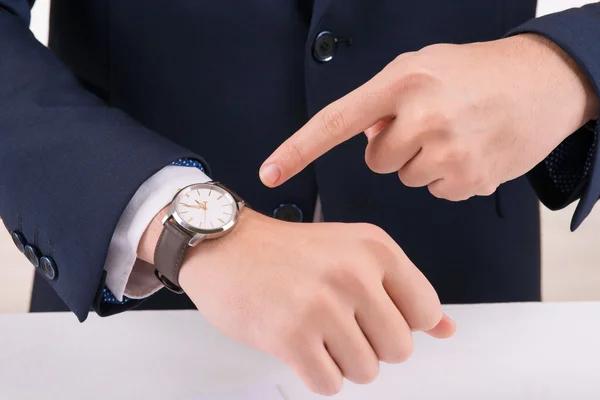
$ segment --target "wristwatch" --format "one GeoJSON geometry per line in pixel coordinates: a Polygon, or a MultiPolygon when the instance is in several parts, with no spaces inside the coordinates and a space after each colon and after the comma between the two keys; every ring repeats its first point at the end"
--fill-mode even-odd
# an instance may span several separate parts
{"type": "Polygon", "coordinates": [[[205,240],[220,237],[232,231],[238,222],[239,216],[246,204],[241,198],[218,182],[208,182],[188,186],[180,190],[174,197],[167,214],[163,219],[163,228],[155,250],[154,257],[155,275],[167,289],[179,294],[183,293],[178,278],[182,262],[189,248],[197,245],[205,240]]]}

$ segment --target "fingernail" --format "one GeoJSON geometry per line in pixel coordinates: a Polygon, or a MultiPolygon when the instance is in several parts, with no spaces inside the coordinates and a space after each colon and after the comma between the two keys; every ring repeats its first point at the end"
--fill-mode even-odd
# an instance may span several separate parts
{"type": "Polygon", "coordinates": [[[264,184],[270,186],[275,185],[281,176],[281,172],[279,168],[276,164],[269,164],[262,167],[259,173],[260,178],[264,184]]]}

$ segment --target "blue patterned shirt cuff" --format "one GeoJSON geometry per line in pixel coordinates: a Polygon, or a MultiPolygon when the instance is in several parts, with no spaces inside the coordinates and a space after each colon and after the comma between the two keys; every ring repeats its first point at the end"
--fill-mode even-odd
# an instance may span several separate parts
{"type": "Polygon", "coordinates": [[[550,154],[544,161],[548,173],[556,189],[563,193],[570,193],[578,184],[583,179],[587,177],[592,167],[595,150],[597,144],[598,134],[594,129],[596,121],[586,125],[585,129],[590,130],[589,134],[593,135],[590,146],[584,147],[578,142],[578,138],[571,136],[565,140],[554,150],[550,154]]]}
{"type": "MultiPolygon", "coordinates": [[[[102,303],[117,305],[122,305],[132,300],[124,295],[123,301],[119,301],[114,295],[108,288],[109,287],[104,286],[102,294],[102,303]]],[[[203,172],[205,172],[205,168],[200,161],[193,159],[184,158],[173,161],[170,165],[178,166],[193,167],[200,169],[203,172]]]]}

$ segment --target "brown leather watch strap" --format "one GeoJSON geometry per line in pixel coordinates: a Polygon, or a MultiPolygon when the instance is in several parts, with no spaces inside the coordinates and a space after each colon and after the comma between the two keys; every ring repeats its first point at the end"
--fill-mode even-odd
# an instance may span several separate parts
{"type": "Polygon", "coordinates": [[[158,240],[154,255],[155,275],[163,284],[168,289],[179,294],[183,293],[178,280],[180,270],[182,262],[189,247],[188,244],[193,235],[184,231],[171,218],[165,222],[161,235],[158,240]]]}

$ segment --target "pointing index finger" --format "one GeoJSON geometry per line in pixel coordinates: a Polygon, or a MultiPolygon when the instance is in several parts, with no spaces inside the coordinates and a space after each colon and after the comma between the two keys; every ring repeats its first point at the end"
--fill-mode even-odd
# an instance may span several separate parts
{"type": "Polygon", "coordinates": [[[280,185],[299,172],[319,157],[336,146],[360,133],[383,118],[393,116],[394,110],[394,101],[391,92],[377,82],[375,78],[324,108],[311,119],[298,131],[283,143],[263,164],[260,171],[260,178],[265,185],[271,187],[280,185]]]}

